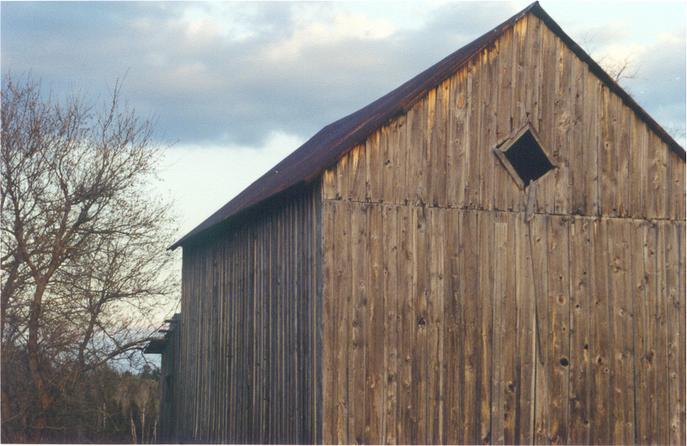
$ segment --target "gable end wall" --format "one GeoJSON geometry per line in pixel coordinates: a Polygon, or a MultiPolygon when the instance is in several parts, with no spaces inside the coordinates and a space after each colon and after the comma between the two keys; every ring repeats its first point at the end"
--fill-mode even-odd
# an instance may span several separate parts
{"type": "Polygon", "coordinates": [[[537,181],[534,203],[534,212],[547,214],[622,217],[642,219],[685,219],[685,163],[614,94],[589,69],[539,18],[531,14],[522,19],[490,48],[415,104],[408,112],[372,134],[363,145],[357,146],[323,174],[323,199],[403,205],[407,204],[478,210],[524,211],[528,198],[508,176],[490,149],[530,121],[559,168],[537,181]]]}
{"type": "Polygon", "coordinates": [[[529,14],[470,64],[339,160],[322,178],[323,322],[322,360],[323,438],[324,443],[618,443],[685,443],[685,240],[685,164],[536,17],[529,14]],[[559,168],[538,180],[529,201],[489,150],[529,120],[559,168]]]}

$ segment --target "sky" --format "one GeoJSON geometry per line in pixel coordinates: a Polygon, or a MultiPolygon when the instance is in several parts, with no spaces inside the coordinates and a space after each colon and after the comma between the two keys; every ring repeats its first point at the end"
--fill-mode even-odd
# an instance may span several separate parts
{"type": "MultiPolygon", "coordinates": [[[[173,198],[180,238],[324,126],[363,107],[524,8],[528,1],[490,2],[443,2],[321,2],[303,3],[227,2],[200,3],[180,2],[92,2],[58,3],[4,2],[0,3],[1,73],[28,74],[42,82],[43,89],[59,97],[75,92],[96,101],[106,99],[118,79],[123,81],[122,97],[142,116],[156,120],[155,141],[165,149],[157,192],[173,198]]],[[[622,82],[635,99],[684,146],[685,140],[685,36],[687,7],[685,2],[557,2],[544,0],[540,3],[569,35],[606,67],[628,59],[636,76],[622,82]]]]}

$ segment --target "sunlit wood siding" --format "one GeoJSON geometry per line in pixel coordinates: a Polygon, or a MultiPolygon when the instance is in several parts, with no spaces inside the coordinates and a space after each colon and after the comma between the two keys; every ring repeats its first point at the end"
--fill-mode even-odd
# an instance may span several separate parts
{"type": "Polygon", "coordinates": [[[685,440],[685,163],[596,77],[538,17],[529,14],[465,67],[322,174],[323,288],[323,441],[329,443],[633,443],[684,444],[685,440]],[[535,128],[557,167],[523,192],[490,151],[492,147],[528,122],[535,128]]]}

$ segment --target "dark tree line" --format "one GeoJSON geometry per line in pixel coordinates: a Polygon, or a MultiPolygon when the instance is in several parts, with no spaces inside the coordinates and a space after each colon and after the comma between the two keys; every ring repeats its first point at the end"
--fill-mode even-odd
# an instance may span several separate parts
{"type": "MultiPolygon", "coordinates": [[[[29,78],[18,80],[6,75],[2,83],[2,110],[0,206],[0,247],[1,275],[0,330],[2,345],[2,441],[76,441],[68,435],[88,437],[96,426],[105,426],[106,411],[100,411],[116,397],[104,394],[108,377],[118,383],[127,382],[110,364],[141,358],[140,350],[154,331],[150,329],[161,305],[166,304],[175,287],[169,266],[173,259],[164,249],[171,243],[171,222],[168,205],[150,192],[161,153],[151,140],[152,125],[121,103],[118,86],[105,107],[95,107],[76,97],[59,100],[42,95],[39,84],[29,78]]],[[[126,430],[129,434],[134,424],[130,419],[126,430]]],[[[126,406],[141,411],[139,403],[126,406]]]]}

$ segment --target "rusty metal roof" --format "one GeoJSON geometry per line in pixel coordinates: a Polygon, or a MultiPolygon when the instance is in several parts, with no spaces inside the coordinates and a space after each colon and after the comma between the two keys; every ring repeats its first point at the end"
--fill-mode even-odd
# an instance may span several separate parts
{"type": "Polygon", "coordinates": [[[394,118],[405,113],[419,100],[462,67],[474,56],[491,45],[508,29],[524,16],[531,13],[540,18],[582,60],[587,63],[591,71],[595,74],[635,112],[681,159],[685,160],[685,151],[674,139],[577,44],[570,38],[536,1],[493,29],[450,55],[389,93],[357,111],[325,127],[297,149],[195,228],[172,245],[170,249],[182,246],[200,234],[277,195],[297,185],[308,183],[318,178],[323,171],[334,164],[352,148],[364,142],[368,136],[394,118]]]}

